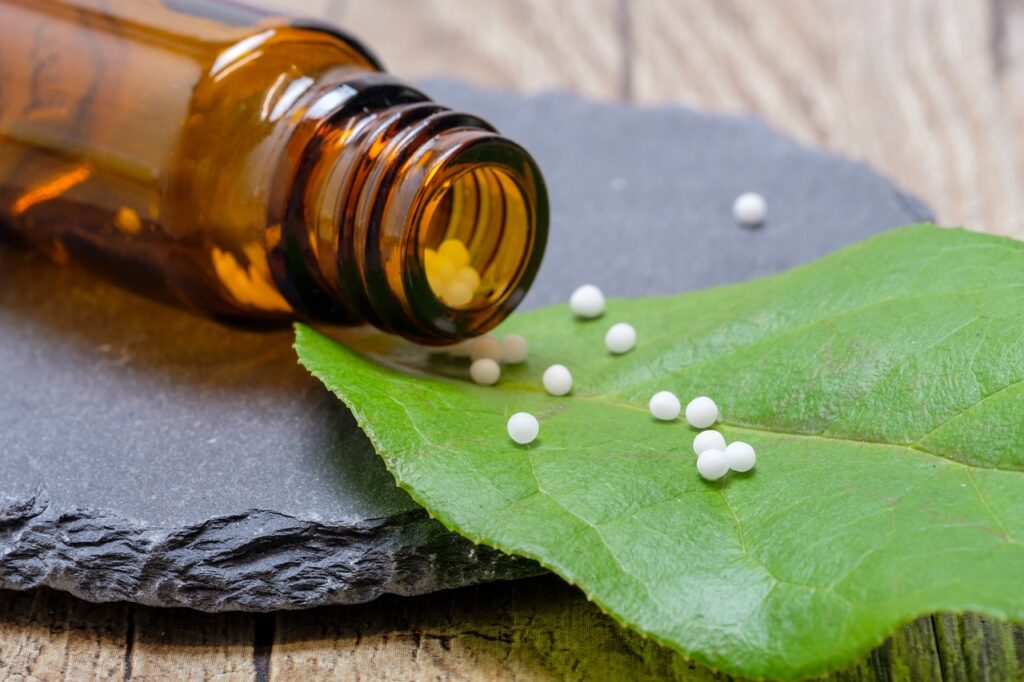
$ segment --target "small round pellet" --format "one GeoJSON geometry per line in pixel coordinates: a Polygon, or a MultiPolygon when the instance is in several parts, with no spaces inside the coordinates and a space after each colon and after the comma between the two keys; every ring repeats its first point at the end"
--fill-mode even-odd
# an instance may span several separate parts
{"type": "Polygon", "coordinates": [[[679,415],[681,410],[681,405],[678,397],[669,391],[661,391],[652,396],[649,402],[649,410],[654,417],[660,420],[668,421],[676,419],[679,415]]]}
{"type": "Polygon", "coordinates": [[[560,364],[556,364],[547,368],[544,373],[542,380],[545,390],[550,394],[554,396],[563,396],[569,393],[572,389],[573,381],[572,376],[568,368],[560,364]]]}
{"type": "Polygon", "coordinates": [[[746,472],[751,470],[755,466],[756,460],[756,454],[754,448],[745,442],[735,441],[727,446],[725,450],[725,454],[728,465],[732,470],[739,472],[746,472]]]}
{"type": "Polygon", "coordinates": [[[454,308],[460,308],[464,307],[472,301],[474,294],[474,289],[464,281],[456,279],[446,284],[441,297],[442,301],[448,306],[454,308]]]}
{"type": "Polygon", "coordinates": [[[114,219],[115,226],[120,230],[130,235],[136,235],[142,230],[142,222],[137,212],[129,207],[123,206],[117,210],[114,219]]]}
{"type": "Polygon", "coordinates": [[[437,250],[438,255],[450,262],[456,269],[468,264],[470,256],[464,243],[457,239],[448,239],[441,243],[437,250]]]}
{"type": "Polygon", "coordinates": [[[445,287],[447,281],[440,275],[433,271],[428,271],[427,276],[428,284],[432,292],[438,297],[442,297],[445,287]]]}
{"type": "Polygon", "coordinates": [[[508,364],[519,364],[525,361],[527,357],[528,348],[526,339],[520,335],[510,334],[501,341],[501,360],[508,364]]]}
{"type": "Polygon", "coordinates": [[[515,414],[510,417],[507,423],[507,431],[511,439],[517,443],[523,445],[528,444],[535,440],[539,432],[539,422],[533,415],[525,412],[521,412],[515,414]]]}
{"type": "Polygon", "coordinates": [[[699,455],[705,451],[712,449],[726,451],[726,442],[724,436],[719,432],[715,430],[706,430],[698,433],[693,442],[693,449],[695,454],[699,455]]]}
{"type": "Polygon", "coordinates": [[[456,272],[453,278],[466,284],[471,290],[475,291],[480,285],[481,279],[477,270],[471,266],[466,265],[459,268],[456,272]]]}
{"type": "Polygon", "coordinates": [[[570,307],[575,315],[584,318],[596,318],[603,314],[605,307],[605,299],[601,290],[596,286],[588,284],[578,287],[571,295],[569,301],[570,307]]]}
{"type": "Polygon", "coordinates": [[[438,255],[436,250],[431,248],[425,248],[423,258],[424,265],[427,270],[431,270],[436,269],[437,265],[438,255]]]}
{"type": "Polygon", "coordinates": [[[452,261],[433,250],[429,248],[425,250],[424,259],[424,264],[428,277],[434,276],[440,281],[445,282],[453,277],[457,270],[457,266],[452,261]]]}
{"type": "Polygon", "coordinates": [[[470,358],[473,360],[488,358],[497,361],[501,359],[501,346],[497,339],[490,335],[486,335],[473,340],[470,350],[470,358]]]}
{"type": "Polygon", "coordinates": [[[470,377],[475,383],[483,385],[493,385],[497,383],[500,378],[501,370],[499,363],[493,359],[487,358],[481,358],[472,362],[470,366],[470,377]]]}
{"type": "Polygon", "coordinates": [[[711,398],[704,396],[700,396],[690,401],[686,407],[685,414],[687,421],[693,426],[700,429],[705,429],[713,425],[718,420],[718,410],[717,406],[711,398]]]}
{"type": "Polygon", "coordinates": [[[752,227],[760,225],[765,221],[766,215],[766,202],[763,196],[754,192],[748,192],[738,196],[735,200],[733,206],[733,212],[735,221],[743,226],[752,227]]]}
{"type": "Polygon", "coordinates": [[[633,349],[636,343],[637,335],[635,329],[629,323],[617,323],[612,326],[605,335],[605,344],[609,351],[615,354],[623,354],[633,349]]]}
{"type": "Polygon", "coordinates": [[[729,466],[724,452],[716,449],[709,449],[701,453],[697,458],[696,467],[699,474],[704,478],[708,480],[717,480],[723,477],[729,471],[729,466]]]}

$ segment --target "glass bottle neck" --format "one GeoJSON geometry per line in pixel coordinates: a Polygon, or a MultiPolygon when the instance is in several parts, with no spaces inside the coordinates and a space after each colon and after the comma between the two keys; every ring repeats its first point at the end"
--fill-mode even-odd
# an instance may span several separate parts
{"type": "Polygon", "coordinates": [[[549,207],[543,179],[533,159],[521,147],[497,134],[484,120],[437,105],[420,92],[382,73],[363,74],[327,89],[303,111],[304,118],[290,142],[287,155],[292,161],[281,165],[275,185],[282,193],[273,203],[281,213],[269,218],[268,247],[272,272],[281,291],[298,312],[316,320],[349,324],[364,322],[425,344],[443,344],[486,332],[507,316],[523,298],[539,267],[546,240],[549,207]]]}

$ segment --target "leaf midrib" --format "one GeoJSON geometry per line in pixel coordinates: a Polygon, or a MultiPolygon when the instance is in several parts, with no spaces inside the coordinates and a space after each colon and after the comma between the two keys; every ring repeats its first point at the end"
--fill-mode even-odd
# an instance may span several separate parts
{"type": "MultiPolygon", "coordinates": [[[[849,444],[866,444],[897,448],[928,455],[965,468],[1002,471],[1010,473],[1024,473],[1023,469],[1012,469],[968,463],[943,454],[931,451],[921,445],[922,441],[936,431],[985,401],[1024,382],[1022,377],[984,396],[947,418],[918,438],[908,443],[897,443],[796,431],[782,431],[750,423],[723,421],[718,423],[737,428],[783,436],[818,439],[849,444]]],[[[773,342],[788,335],[826,322],[830,322],[880,306],[925,298],[931,300],[937,297],[960,297],[980,294],[989,295],[994,292],[1024,288],[1024,283],[988,289],[974,289],[926,294],[891,296],[881,300],[863,304],[797,325],[777,330],[750,342],[734,347],[723,353],[698,359],[666,371],[670,373],[682,372],[711,362],[715,362],[763,343],[773,342]]],[[[402,374],[413,373],[454,386],[462,386],[463,382],[446,376],[423,372],[400,362],[390,363],[383,356],[373,355],[374,360],[380,364],[402,374]]],[[[647,411],[642,408],[614,398],[610,394],[572,395],[576,398],[637,411],[647,411]]],[[[542,394],[546,392],[524,384],[504,385],[503,390],[535,394],[542,394]]],[[[679,297],[679,293],[665,298],[679,297]]]]}
{"type": "MultiPolygon", "coordinates": [[[[866,445],[900,449],[938,459],[947,464],[960,466],[966,469],[975,469],[983,471],[997,471],[1013,474],[1024,474],[1024,470],[1003,468],[996,466],[984,466],[961,461],[945,455],[931,451],[919,445],[917,441],[909,443],[898,443],[849,437],[831,436],[818,433],[779,430],[771,427],[740,421],[720,420],[715,424],[740,430],[779,436],[843,443],[849,445],[866,445]]],[[[605,393],[593,394],[583,394],[573,393],[569,398],[647,414],[648,410],[605,393]]],[[[502,388],[506,392],[515,392],[529,394],[535,396],[546,396],[547,392],[527,384],[507,384],[502,388]]],[[[1024,379],[1020,379],[980,399],[949,419],[949,421],[995,395],[1016,385],[1024,383],[1024,379]]],[[[430,379],[454,387],[465,388],[465,382],[441,375],[427,375],[430,379]]],[[[390,363],[379,363],[404,376],[404,372],[397,372],[390,363]]]]}
{"type": "MultiPolygon", "coordinates": [[[[918,455],[923,454],[952,465],[958,465],[967,469],[976,469],[986,471],[994,470],[1015,474],[1024,474],[1022,470],[982,466],[961,461],[929,450],[915,443],[900,443],[827,435],[796,431],[787,431],[739,421],[719,420],[716,424],[744,431],[780,436],[842,443],[848,445],[866,445],[907,450],[918,455]]],[[[580,399],[624,409],[647,413],[646,409],[618,399],[609,399],[607,394],[573,396],[580,399]]],[[[541,392],[532,389],[522,391],[536,394],[541,392]]],[[[1013,383],[1018,384],[1024,382],[1023,379],[1013,383]]],[[[980,404],[987,396],[973,405],[980,404]]]]}
{"type": "MultiPolygon", "coordinates": [[[[915,455],[938,459],[948,466],[959,466],[971,481],[974,491],[983,507],[1001,530],[1005,541],[1017,545],[1017,539],[1009,532],[1001,518],[993,510],[974,479],[973,470],[997,470],[1004,474],[1022,474],[1022,471],[1001,469],[997,467],[983,467],[955,460],[929,451],[918,446],[880,441],[860,440],[815,434],[780,431],[749,424],[722,420],[719,424],[741,431],[828,442],[839,442],[847,445],[880,447],[902,449],[915,455]]],[[[643,408],[605,394],[573,395],[577,399],[635,412],[647,413],[643,408]]],[[[777,577],[758,559],[751,554],[744,545],[742,523],[733,510],[724,490],[718,490],[732,513],[743,553],[761,566],[774,581],[785,582],[777,577]]],[[[531,474],[535,480],[537,492],[546,495],[573,517],[586,523],[545,491],[536,478],[531,451],[530,456],[531,474]]],[[[527,385],[506,388],[506,390],[535,395],[544,395],[542,391],[527,385]]],[[[554,571],[573,573],[566,568],[548,565],[541,557],[526,553],[516,552],[542,562],[554,571]]],[[[453,386],[459,386],[461,382],[439,376],[438,380],[453,386]]],[[[371,438],[376,441],[376,435],[371,433],[371,438]]],[[[591,527],[600,536],[599,529],[591,527]]],[[[403,486],[412,495],[412,490],[403,486]]],[[[506,547],[504,551],[513,551],[506,547]]]]}

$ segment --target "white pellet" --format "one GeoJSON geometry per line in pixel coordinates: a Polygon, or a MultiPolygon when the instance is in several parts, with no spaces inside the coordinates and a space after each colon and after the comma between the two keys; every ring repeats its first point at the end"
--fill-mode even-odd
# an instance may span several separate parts
{"type": "Polygon", "coordinates": [[[724,436],[719,432],[715,430],[706,430],[698,433],[693,442],[693,449],[695,454],[699,455],[705,451],[711,449],[726,451],[726,442],[724,436]]]}
{"type": "Polygon", "coordinates": [[[725,454],[728,465],[733,470],[739,472],[746,472],[751,470],[755,466],[756,460],[756,454],[754,448],[745,442],[737,441],[728,445],[725,450],[725,454]]]}
{"type": "Polygon", "coordinates": [[[501,346],[497,339],[490,335],[486,335],[473,340],[470,352],[470,358],[473,360],[488,358],[497,361],[501,359],[501,346]]]}
{"type": "Polygon", "coordinates": [[[604,296],[600,289],[593,285],[588,284],[578,287],[571,295],[569,301],[570,307],[577,316],[585,318],[594,318],[603,314],[605,306],[605,301],[604,296]]]}
{"type": "Polygon", "coordinates": [[[474,294],[474,289],[463,280],[455,279],[446,283],[440,299],[449,307],[460,308],[464,307],[472,301],[474,294]]]}
{"type": "Polygon", "coordinates": [[[464,243],[458,239],[447,239],[440,244],[437,250],[438,256],[449,261],[457,268],[468,264],[470,259],[470,255],[464,243]]]}
{"type": "Polygon", "coordinates": [[[660,420],[668,421],[676,419],[679,415],[681,410],[681,405],[677,396],[668,391],[661,391],[652,396],[649,402],[649,410],[654,417],[660,420]]]}
{"type": "Polygon", "coordinates": [[[605,335],[605,344],[609,351],[615,354],[622,354],[632,350],[636,343],[637,335],[635,330],[630,324],[624,323],[617,323],[612,326],[605,335]]]}
{"type": "Polygon", "coordinates": [[[724,452],[716,449],[709,449],[701,453],[697,458],[696,467],[700,475],[707,480],[717,480],[724,476],[729,470],[729,466],[724,452]]]}
{"type": "Polygon", "coordinates": [[[717,406],[711,398],[704,396],[700,396],[690,401],[686,407],[685,412],[686,418],[689,423],[696,428],[705,429],[713,425],[718,418],[718,410],[717,406]]]}
{"type": "Polygon", "coordinates": [[[470,366],[470,377],[475,383],[483,385],[493,385],[497,383],[500,378],[501,370],[499,363],[493,359],[487,358],[482,358],[474,360],[470,366]]]}
{"type": "Polygon", "coordinates": [[[520,412],[511,416],[507,423],[507,431],[511,439],[519,444],[528,444],[535,440],[539,432],[539,422],[533,415],[525,412],[520,412]]]}
{"type": "Polygon", "coordinates": [[[511,364],[519,364],[525,361],[527,357],[528,347],[526,339],[520,335],[510,334],[501,341],[501,360],[506,363],[511,364]]]}
{"type": "Polygon", "coordinates": [[[556,396],[563,396],[567,394],[571,391],[573,383],[572,376],[568,368],[560,364],[556,364],[547,368],[544,373],[542,380],[545,390],[550,394],[556,396]]]}
{"type": "Polygon", "coordinates": [[[754,192],[748,192],[740,195],[735,199],[733,206],[733,212],[735,221],[743,226],[750,227],[761,225],[765,221],[766,215],[766,202],[763,196],[754,192]]]}

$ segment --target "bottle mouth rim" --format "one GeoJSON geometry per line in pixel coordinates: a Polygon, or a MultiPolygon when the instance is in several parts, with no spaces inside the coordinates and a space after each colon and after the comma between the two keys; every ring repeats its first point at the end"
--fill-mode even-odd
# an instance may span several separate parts
{"type": "MultiPolygon", "coordinates": [[[[267,244],[274,278],[298,314],[327,322],[366,323],[426,345],[443,345],[481,334],[496,326],[521,302],[538,271],[546,245],[549,215],[547,190],[537,164],[523,148],[500,135],[483,119],[439,105],[420,93],[377,73],[349,81],[327,99],[335,109],[293,144],[300,161],[294,173],[286,163],[279,170],[290,190],[279,198],[268,217],[267,244]],[[507,252],[507,284],[476,306],[448,306],[431,286],[424,264],[422,226],[433,202],[461,177],[482,169],[489,178],[500,177],[498,194],[505,190],[519,202],[519,221],[520,238],[507,252]]],[[[488,223],[500,233],[490,241],[502,239],[504,224],[496,217],[488,223]]]]}
{"type": "Polygon", "coordinates": [[[546,246],[549,212],[547,190],[536,162],[521,146],[491,131],[452,131],[451,149],[430,159],[405,218],[405,237],[402,244],[404,298],[409,302],[408,310],[425,334],[421,341],[433,345],[455,342],[468,337],[477,336],[494,328],[519,305],[538,273],[546,246]],[[500,225],[500,232],[493,240],[493,252],[515,250],[505,257],[518,256],[512,267],[506,269],[500,289],[464,308],[446,303],[431,284],[425,261],[427,211],[465,177],[482,172],[499,176],[507,192],[518,196],[508,198],[520,204],[521,210],[510,216],[506,203],[486,209],[495,212],[505,209],[505,215],[484,216],[490,229],[500,225]],[[503,243],[515,239],[514,245],[503,243]]]}

